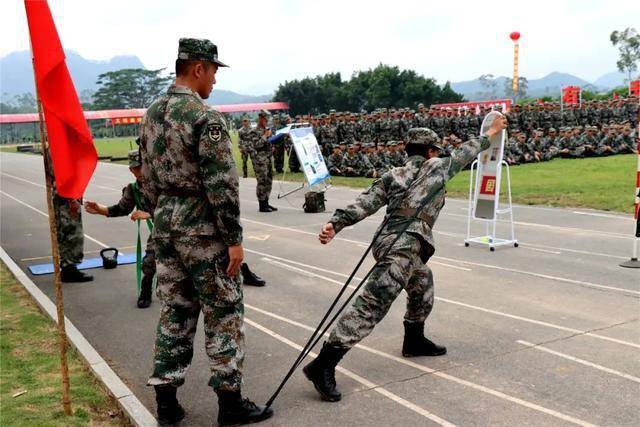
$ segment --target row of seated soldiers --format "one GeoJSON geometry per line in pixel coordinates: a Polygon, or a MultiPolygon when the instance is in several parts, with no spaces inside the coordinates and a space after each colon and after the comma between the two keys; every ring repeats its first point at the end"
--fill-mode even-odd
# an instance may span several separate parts
{"type": "Polygon", "coordinates": [[[550,128],[546,130],[542,128],[537,129],[528,135],[525,131],[515,130],[509,135],[509,139],[505,147],[503,158],[511,165],[534,162],[547,161],[558,157],[567,158],[580,158],[634,153],[637,148],[637,132],[627,121],[620,124],[603,124],[600,128],[596,126],[563,126],[558,129],[550,128]]]}
{"type": "MultiPolygon", "coordinates": [[[[478,135],[482,121],[487,114],[494,109],[501,110],[501,105],[485,105],[478,108],[442,108],[432,107],[428,109],[420,103],[417,111],[409,109],[383,109],[367,113],[337,112],[333,110],[328,114],[297,116],[294,122],[309,122],[314,128],[316,137],[325,154],[330,153],[333,145],[343,141],[349,142],[373,143],[404,140],[409,129],[416,127],[429,127],[442,137],[452,134],[466,140],[469,135],[478,135]]],[[[609,101],[593,101],[585,102],[580,105],[568,105],[562,106],[558,103],[515,105],[506,115],[509,121],[509,130],[511,134],[517,130],[531,133],[539,128],[547,132],[551,128],[558,129],[563,126],[599,126],[627,121],[634,129],[638,123],[638,97],[632,97],[609,101]]]]}
{"type": "MultiPolygon", "coordinates": [[[[511,165],[552,160],[557,157],[568,158],[579,158],[634,153],[637,146],[637,132],[626,121],[622,124],[604,125],[600,128],[593,126],[562,127],[558,130],[550,128],[546,131],[540,127],[528,137],[526,132],[515,130],[505,145],[503,158],[511,165]]],[[[378,177],[392,168],[404,165],[406,161],[405,143],[401,140],[384,142],[344,142],[332,145],[332,153],[324,158],[327,166],[332,176],[366,177],[378,177]]],[[[464,141],[453,133],[442,139],[443,150],[441,156],[446,157],[464,141]]]]}

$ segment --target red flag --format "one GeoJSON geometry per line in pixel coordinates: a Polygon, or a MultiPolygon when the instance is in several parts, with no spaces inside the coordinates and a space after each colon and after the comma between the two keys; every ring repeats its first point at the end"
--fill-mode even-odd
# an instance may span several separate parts
{"type": "Polygon", "coordinates": [[[37,89],[43,108],[55,178],[57,193],[61,196],[74,199],[82,197],[97,164],[97,155],[89,128],[86,121],[74,86],[65,63],[65,57],[49,7],[46,0],[25,0],[25,5],[30,35],[37,89]]]}

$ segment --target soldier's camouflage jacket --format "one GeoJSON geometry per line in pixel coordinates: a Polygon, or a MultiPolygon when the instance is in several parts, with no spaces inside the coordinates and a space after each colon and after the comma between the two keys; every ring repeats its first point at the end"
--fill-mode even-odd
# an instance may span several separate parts
{"type": "Polygon", "coordinates": [[[352,225],[373,214],[386,205],[387,209],[386,215],[391,217],[381,231],[380,239],[396,234],[409,222],[407,232],[434,247],[432,228],[445,202],[445,183],[491,145],[486,136],[468,141],[452,152],[452,156],[445,158],[434,158],[427,160],[421,156],[411,156],[403,167],[395,168],[386,173],[359,196],[354,203],[343,209],[336,210],[330,221],[337,232],[348,226],[352,225]],[[410,218],[425,200],[429,200],[417,219],[410,218]]]}
{"type": "Polygon", "coordinates": [[[239,194],[238,178],[231,149],[231,141],[225,121],[221,115],[208,107],[197,93],[186,87],[171,85],[166,94],[155,101],[147,110],[140,131],[140,148],[142,164],[142,190],[154,211],[153,239],[165,239],[178,236],[211,236],[229,246],[242,243],[242,227],[240,223],[239,194]]]}

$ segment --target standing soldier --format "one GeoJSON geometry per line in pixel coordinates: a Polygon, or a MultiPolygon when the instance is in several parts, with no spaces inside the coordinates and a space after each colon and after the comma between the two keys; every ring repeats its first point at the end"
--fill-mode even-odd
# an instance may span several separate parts
{"type": "MultiPolygon", "coordinates": [[[[148,220],[152,219],[153,212],[147,199],[140,192],[141,180],[141,167],[139,150],[134,150],[128,153],[129,168],[136,181],[127,185],[122,191],[122,196],[118,203],[111,206],[105,206],[93,201],[85,201],[84,205],[87,212],[91,214],[97,214],[112,218],[117,217],[127,216],[134,211],[131,217],[132,221],[148,220]]],[[[149,235],[141,265],[142,275],[140,286],[141,287],[137,302],[137,307],[142,309],[151,306],[152,294],[153,279],[156,273],[155,252],[153,248],[153,243],[152,236],[149,235]]]]}
{"type": "Polygon", "coordinates": [[[249,119],[245,116],[242,120],[242,127],[238,131],[238,147],[241,154],[242,164],[243,177],[247,179],[248,173],[248,165],[247,165],[250,154],[249,153],[251,148],[250,146],[250,142],[248,138],[250,130],[249,119]]]}
{"type": "Polygon", "coordinates": [[[228,131],[223,117],[202,101],[209,97],[218,67],[227,66],[218,60],[217,47],[208,40],[181,39],[179,44],[175,83],[147,109],[140,131],[142,170],[142,190],[154,209],[155,225],[153,232],[157,261],[157,294],[162,304],[156,338],[153,374],[147,383],[155,387],[159,423],[163,425],[179,422],[186,414],[176,398],[177,388],[183,384],[193,355],[193,344],[199,315],[202,310],[205,333],[205,345],[211,371],[209,384],[217,394],[219,404],[218,425],[232,425],[256,422],[271,416],[273,412],[258,406],[241,396],[242,366],[245,352],[242,291],[238,275],[243,256],[239,201],[239,185],[228,131]]]}
{"type": "MultiPolygon", "coordinates": [[[[285,153],[285,145],[284,140],[281,140],[277,143],[273,144],[273,154],[274,166],[277,173],[283,173],[285,153]]],[[[279,116],[277,114],[272,117],[272,125],[270,129],[272,134],[275,135],[277,131],[281,128],[279,116]]]]}
{"type": "Polygon", "coordinates": [[[51,182],[53,182],[53,205],[55,212],[56,226],[59,254],[59,264],[61,276],[61,281],[67,283],[78,283],[92,281],[94,277],[80,270],[76,267],[83,261],[84,238],[81,209],[82,207],[82,200],[70,199],[62,197],[57,193],[53,173],[53,167],[49,156],[45,154],[51,173],[51,182]]]}
{"type": "Polygon", "coordinates": [[[248,138],[249,140],[251,159],[255,174],[257,183],[256,188],[256,193],[259,204],[259,212],[268,212],[277,211],[277,209],[269,204],[269,199],[272,188],[273,175],[272,164],[272,146],[267,139],[272,135],[271,130],[267,128],[267,111],[261,111],[258,116],[258,125],[250,131],[248,138]]]}
{"type": "Polygon", "coordinates": [[[388,218],[372,245],[376,264],[362,292],[337,322],[317,358],[304,368],[304,372],[324,400],[334,402],[342,399],[335,382],[335,368],[344,355],[355,345],[371,333],[376,324],[382,320],[401,291],[406,290],[408,297],[404,324],[405,332],[402,354],[406,357],[446,355],[446,348],[432,342],[424,336],[424,324],[433,307],[434,296],[432,272],[426,264],[435,251],[432,229],[445,201],[445,183],[491,145],[489,139],[506,128],[506,120],[500,118],[495,120],[485,136],[467,142],[445,159],[438,158],[440,138],[429,128],[414,128],[409,131],[407,151],[410,157],[405,166],[390,171],[377,180],[350,205],[336,211],[330,221],[322,227],[318,240],[326,245],[344,228],[360,222],[386,205],[388,218]],[[426,204],[421,211],[416,210],[426,204]]]}

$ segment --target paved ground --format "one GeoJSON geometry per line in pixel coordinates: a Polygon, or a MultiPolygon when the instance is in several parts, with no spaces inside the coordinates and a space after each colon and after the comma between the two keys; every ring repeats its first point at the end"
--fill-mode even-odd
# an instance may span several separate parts
{"type": "MultiPolygon", "coordinates": [[[[403,359],[400,354],[404,301],[400,298],[374,333],[346,357],[338,381],[346,397],[339,404],[322,403],[301,373],[296,373],[276,403],[272,425],[423,425],[440,424],[479,425],[559,425],[563,424],[640,425],[640,325],[639,321],[640,271],[620,268],[617,263],[630,258],[632,217],[593,211],[516,206],[516,230],[521,246],[491,253],[485,248],[465,248],[462,243],[466,229],[466,201],[449,200],[436,226],[437,251],[430,263],[435,275],[437,303],[428,323],[428,334],[449,349],[447,357],[403,359]]],[[[246,257],[252,268],[268,281],[266,289],[245,288],[248,354],[246,359],[245,394],[264,403],[288,367],[370,240],[382,214],[342,232],[330,246],[320,246],[315,234],[331,214],[303,214],[299,195],[274,202],[281,210],[273,214],[258,214],[254,179],[240,182],[246,257]]],[[[152,348],[158,303],[146,310],[135,309],[134,266],[121,266],[114,270],[92,270],[96,280],[92,283],[64,285],[66,314],[150,410],[154,411],[153,390],[144,386],[151,367],[152,348]]],[[[24,270],[28,265],[44,262],[50,253],[41,157],[1,153],[1,245],[24,270]]],[[[206,384],[208,376],[201,326],[197,336],[194,362],[180,396],[188,412],[187,425],[210,425],[217,412],[216,398],[206,384]]],[[[86,254],[93,256],[105,245],[118,247],[127,252],[134,252],[135,226],[127,219],[108,219],[84,214],[86,254]]],[[[131,177],[125,166],[100,163],[86,197],[111,204],[131,177]]],[[[353,199],[358,191],[336,187],[327,193],[329,212],[353,199]]],[[[32,277],[41,289],[53,298],[52,276],[32,277]]],[[[368,259],[360,275],[373,264],[368,259]]]]}

